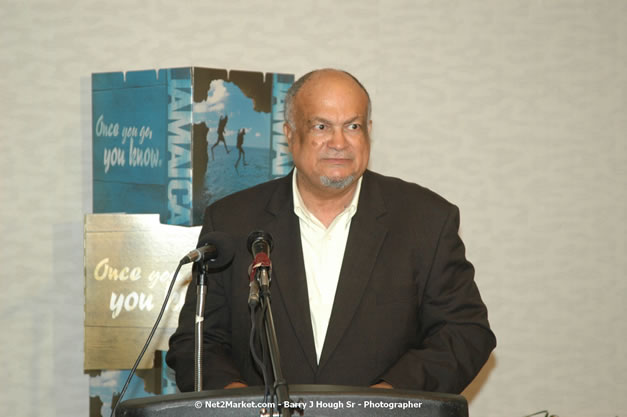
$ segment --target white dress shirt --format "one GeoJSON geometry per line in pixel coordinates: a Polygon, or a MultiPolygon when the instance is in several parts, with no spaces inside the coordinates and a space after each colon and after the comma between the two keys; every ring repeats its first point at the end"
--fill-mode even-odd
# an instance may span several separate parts
{"type": "Polygon", "coordinates": [[[298,190],[296,178],[298,170],[294,169],[293,182],[293,190],[294,212],[299,218],[300,232],[308,291],[310,312],[317,358],[319,363],[330,318],[352,217],[356,214],[362,179],[359,178],[355,192],[351,202],[332,222],[327,228],[307,209],[298,190]]]}

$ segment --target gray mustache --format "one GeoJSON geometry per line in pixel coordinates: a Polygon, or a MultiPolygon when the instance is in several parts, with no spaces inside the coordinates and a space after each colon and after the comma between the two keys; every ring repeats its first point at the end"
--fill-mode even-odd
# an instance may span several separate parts
{"type": "Polygon", "coordinates": [[[354,159],[354,154],[346,153],[326,153],[322,155],[321,154],[321,159],[354,159]]]}

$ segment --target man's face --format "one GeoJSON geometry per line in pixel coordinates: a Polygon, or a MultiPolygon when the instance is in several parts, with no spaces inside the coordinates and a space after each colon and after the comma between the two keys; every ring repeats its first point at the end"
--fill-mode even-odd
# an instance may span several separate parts
{"type": "Polygon", "coordinates": [[[286,123],[284,129],[297,171],[299,188],[322,194],[332,194],[353,184],[364,172],[368,164],[370,149],[370,137],[371,123],[368,119],[368,99],[366,94],[356,82],[346,74],[335,71],[324,71],[312,76],[301,88],[294,99],[292,117],[293,127],[286,123]]]}

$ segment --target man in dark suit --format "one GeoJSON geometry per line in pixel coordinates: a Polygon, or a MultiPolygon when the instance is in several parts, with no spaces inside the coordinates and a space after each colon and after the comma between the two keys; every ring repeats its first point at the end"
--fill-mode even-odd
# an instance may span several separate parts
{"type": "MultiPolygon", "coordinates": [[[[204,322],[205,351],[204,388],[232,388],[263,383],[249,352],[248,273],[251,257],[246,246],[247,237],[252,230],[264,230],[274,236],[272,284],[272,304],[284,375],[288,383],[309,383],[353,385],[459,393],[470,383],[487,359],[496,342],[488,324],[487,312],[474,281],[474,269],[465,257],[464,245],[458,235],[459,209],[425,188],[366,170],[370,151],[370,98],[364,87],[351,74],[335,70],[318,70],[304,76],[294,84],[287,95],[285,132],[296,168],[289,176],[236,193],[206,208],[202,234],[215,230],[227,232],[235,239],[236,251],[232,265],[209,280],[204,322]]],[[[179,328],[171,338],[167,361],[176,372],[177,383],[182,391],[193,390],[193,369],[195,294],[191,289],[180,315],[179,328]]]]}

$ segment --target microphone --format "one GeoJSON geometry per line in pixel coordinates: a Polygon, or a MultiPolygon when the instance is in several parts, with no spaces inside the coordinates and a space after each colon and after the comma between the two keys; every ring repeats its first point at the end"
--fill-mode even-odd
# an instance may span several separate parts
{"type": "Polygon", "coordinates": [[[213,268],[219,268],[227,265],[232,260],[234,253],[232,242],[228,234],[221,232],[209,232],[200,237],[197,248],[189,252],[186,256],[181,259],[180,264],[186,264],[192,262],[208,262],[213,268]]]}
{"type": "Polygon", "coordinates": [[[263,231],[258,230],[252,232],[248,237],[247,243],[247,247],[255,258],[259,253],[265,253],[268,258],[269,258],[271,250],[272,250],[273,242],[272,236],[268,233],[263,231]]]}
{"type": "Polygon", "coordinates": [[[269,233],[262,231],[253,231],[248,237],[247,242],[247,246],[254,258],[249,270],[250,287],[248,300],[250,307],[259,304],[259,291],[261,286],[262,291],[266,291],[269,287],[271,266],[270,255],[272,248],[272,237],[269,233]],[[258,281],[255,277],[258,275],[258,281]],[[256,273],[259,269],[259,274],[256,273]]]}

